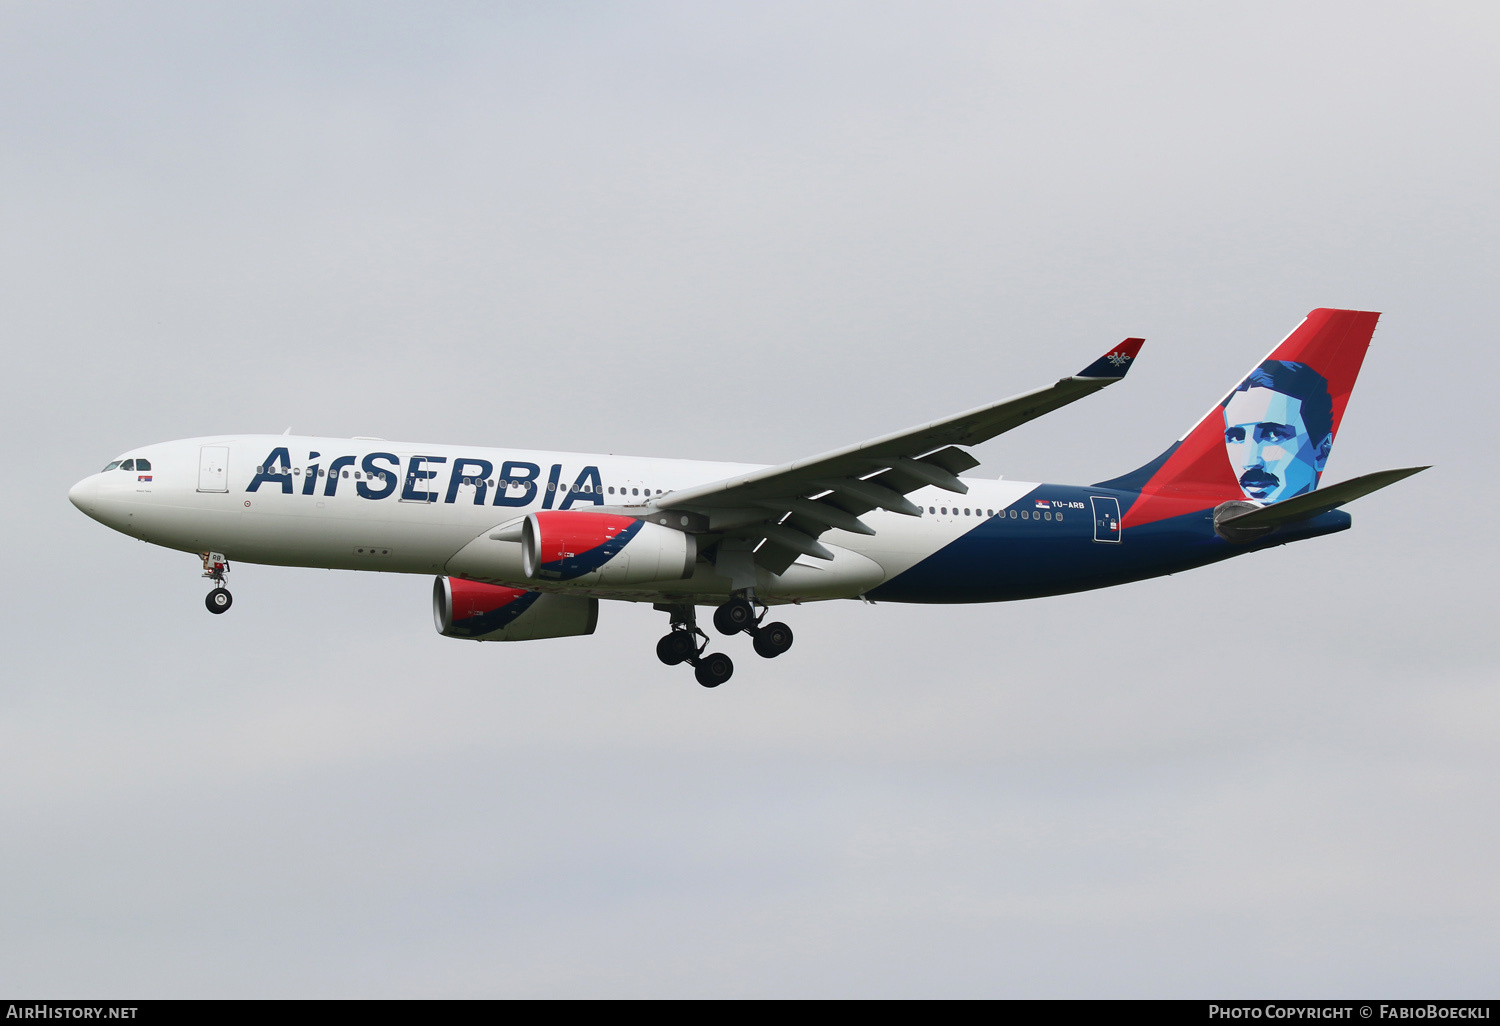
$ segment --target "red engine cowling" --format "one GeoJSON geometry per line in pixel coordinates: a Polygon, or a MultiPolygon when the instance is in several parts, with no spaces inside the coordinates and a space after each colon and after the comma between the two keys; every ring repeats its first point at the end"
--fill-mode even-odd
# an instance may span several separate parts
{"type": "Polygon", "coordinates": [[[528,515],[522,529],[522,567],[527,578],[587,585],[632,584],[686,579],[692,575],[697,553],[694,536],[630,516],[584,511],[547,511],[528,515]]]}
{"type": "Polygon", "coordinates": [[[436,627],[442,636],[488,641],[520,641],[593,634],[597,623],[599,600],[590,597],[552,594],[473,582],[457,578],[439,577],[435,580],[433,600],[436,627]]]}

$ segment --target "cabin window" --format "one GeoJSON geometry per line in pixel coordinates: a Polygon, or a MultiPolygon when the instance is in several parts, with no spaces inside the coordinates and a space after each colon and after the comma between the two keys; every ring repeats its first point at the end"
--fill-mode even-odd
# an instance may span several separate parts
{"type": "Polygon", "coordinates": [[[1062,521],[1064,515],[1059,511],[1054,518],[1058,521],[1062,521]]]}
{"type": "Polygon", "coordinates": [[[1017,516],[1017,511],[1012,508],[1009,512],[1009,518],[1014,520],[1017,516]]]}
{"type": "Polygon", "coordinates": [[[1029,519],[1029,513],[1024,510],[1021,513],[1021,519],[1029,519]]]}
{"type": "Polygon", "coordinates": [[[639,489],[637,488],[632,488],[631,492],[634,496],[639,494],[639,489]]]}

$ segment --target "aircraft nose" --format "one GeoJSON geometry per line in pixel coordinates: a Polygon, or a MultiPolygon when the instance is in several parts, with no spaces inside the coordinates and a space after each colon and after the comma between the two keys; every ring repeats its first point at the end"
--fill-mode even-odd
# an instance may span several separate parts
{"type": "Polygon", "coordinates": [[[75,484],[68,492],[68,499],[76,507],[87,514],[91,513],[98,491],[98,475],[92,475],[75,484]]]}

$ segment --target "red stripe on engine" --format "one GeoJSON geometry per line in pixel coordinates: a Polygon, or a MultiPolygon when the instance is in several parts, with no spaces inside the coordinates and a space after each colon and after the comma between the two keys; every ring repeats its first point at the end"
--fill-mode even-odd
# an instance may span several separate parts
{"type": "Polygon", "coordinates": [[[449,578],[451,593],[451,619],[456,622],[491,612],[508,604],[528,593],[525,589],[479,583],[456,578],[449,578]]]}
{"type": "Polygon", "coordinates": [[[534,513],[538,530],[539,561],[543,564],[553,563],[588,552],[614,539],[618,534],[632,526],[637,521],[633,517],[611,514],[582,511],[557,511],[534,513]]]}

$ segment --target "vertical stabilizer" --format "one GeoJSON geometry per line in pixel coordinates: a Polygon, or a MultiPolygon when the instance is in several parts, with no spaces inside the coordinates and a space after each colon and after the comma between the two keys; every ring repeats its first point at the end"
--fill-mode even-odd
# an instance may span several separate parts
{"type": "Polygon", "coordinates": [[[1372,312],[1316,309],[1172,447],[1143,468],[1100,485],[1142,493],[1124,516],[1124,527],[1136,526],[1208,508],[1228,499],[1275,503],[1316,489],[1380,314],[1372,312]]]}

